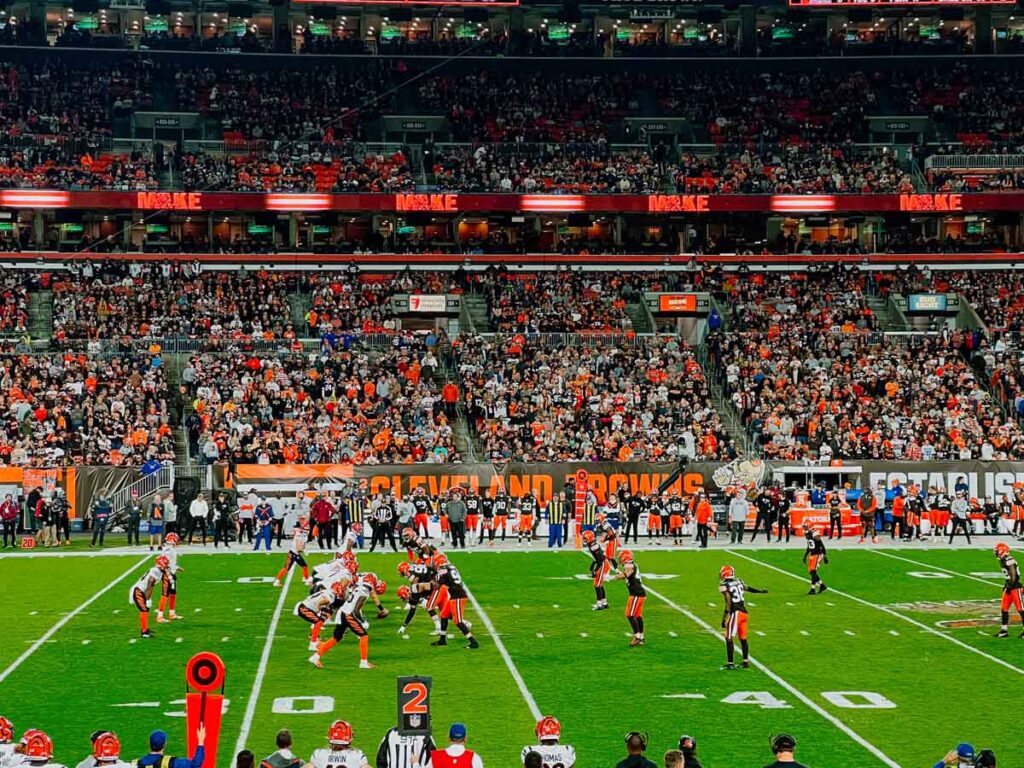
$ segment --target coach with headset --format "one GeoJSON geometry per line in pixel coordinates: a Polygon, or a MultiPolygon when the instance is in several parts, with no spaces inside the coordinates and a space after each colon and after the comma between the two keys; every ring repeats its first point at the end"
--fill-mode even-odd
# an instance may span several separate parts
{"type": "Polygon", "coordinates": [[[770,739],[770,747],[772,752],[775,756],[775,761],[764,768],[808,768],[794,759],[794,754],[797,743],[795,738],[788,734],[780,734],[770,739]]]}
{"type": "Polygon", "coordinates": [[[626,735],[624,739],[627,752],[627,757],[617,763],[615,768],[657,768],[656,764],[644,756],[648,743],[648,737],[646,733],[632,731],[626,735]]]}

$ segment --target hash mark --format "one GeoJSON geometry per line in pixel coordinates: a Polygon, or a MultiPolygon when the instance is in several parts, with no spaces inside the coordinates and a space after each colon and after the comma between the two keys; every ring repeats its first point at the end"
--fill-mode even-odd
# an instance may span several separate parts
{"type": "Polygon", "coordinates": [[[92,641],[88,639],[84,639],[83,641],[82,639],[82,645],[89,645],[91,642],[92,641]]]}
{"type": "Polygon", "coordinates": [[[559,609],[560,607],[560,605],[558,604],[554,604],[552,607],[555,609],[559,609]]]}
{"type": "Polygon", "coordinates": [[[899,632],[895,630],[889,630],[889,634],[893,636],[899,636],[899,632]]]}
{"type": "Polygon", "coordinates": [[[237,607],[233,610],[236,612],[242,612],[242,608],[241,607],[237,607]]]}
{"type": "Polygon", "coordinates": [[[766,636],[764,632],[759,630],[757,630],[756,633],[758,636],[762,637],[766,636]]]}
{"type": "Polygon", "coordinates": [[[38,610],[32,610],[29,615],[32,616],[38,615],[38,610]]]}
{"type": "Polygon", "coordinates": [[[669,631],[668,634],[670,637],[674,638],[678,637],[677,633],[673,631],[669,631]]]}
{"type": "Polygon", "coordinates": [[[121,609],[115,609],[114,611],[113,609],[113,614],[119,614],[121,613],[121,609]]]}
{"type": "Polygon", "coordinates": [[[229,637],[227,636],[223,637],[222,636],[221,642],[227,642],[229,641],[229,637]]]}
{"type": "Polygon", "coordinates": [[[795,607],[795,603],[786,601],[788,602],[785,604],[790,607],[795,607]]]}
{"type": "Polygon", "coordinates": [[[584,632],[580,632],[580,637],[585,639],[588,638],[588,633],[584,632]]]}
{"type": "Polygon", "coordinates": [[[512,608],[513,607],[514,609],[518,609],[521,607],[517,604],[513,604],[512,608]]]}
{"type": "Polygon", "coordinates": [[[202,612],[202,608],[195,608],[194,611],[194,613],[198,613],[202,612]]]}
{"type": "Polygon", "coordinates": [[[844,633],[849,636],[855,636],[855,634],[853,631],[849,630],[844,630],[844,633]]]}
{"type": "Polygon", "coordinates": [[[543,639],[544,636],[543,633],[538,632],[537,634],[536,632],[536,637],[540,639],[543,639]]]}
{"type": "Polygon", "coordinates": [[[178,637],[175,639],[175,643],[181,643],[183,642],[183,638],[182,637],[178,637]]]}
{"type": "Polygon", "coordinates": [[[831,607],[835,607],[835,603],[826,601],[826,605],[830,606],[831,607]]]}
{"type": "Polygon", "coordinates": [[[717,604],[713,602],[709,602],[707,603],[708,607],[712,607],[712,608],[716,607],[717,604]]]}
{"type": "Polygon", "coordinates": [[[800,634],[804,636],[809,636],[810,633],[808,631],[804,630],[800,630],[800,634]]]}
{"type": "Polygon", "coordinates": [[[137,643],[137,639],[136,638],[132,638],[129,640],[129,644],[135,644],[137,643]]]}

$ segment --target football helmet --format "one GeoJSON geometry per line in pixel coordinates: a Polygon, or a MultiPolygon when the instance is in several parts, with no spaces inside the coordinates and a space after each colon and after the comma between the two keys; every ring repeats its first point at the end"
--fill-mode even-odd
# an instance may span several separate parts
{"type": "Polygon", "coordinates": [[[401,585],[397,590],[396,594],[400,600],[404,601],[408,601],[411,597],[411,588],[407,585],[401,585]]]}
{"type": "Polygon", "coordinates": [[[583,542],[589,544],[593,542],[596,538],[594,533],[591,529],[583,532],[582,537],[583,542]]]}
{"type": "Polygon", "coordinates": [[[363,530],[362,523],[356,522],[351,525],[351,530],[358,535],[362,535],[363,530]]]}
{"type": "Polygon", "coordinates": [[[180,543],[180,537],[176,533],[172,532],[167,535],[165,541],[169,544],[176,546],[180,543]]]}
{"type": "Polygon", "coordinates": [[[625,563],[629,563],[634,562],[633,553],[629,550],[625,549],[620,551],[619,558],[620,562],[625,563]]]}
{"type": "Polygon", "coordinates": [[[998,558],[1002,558],[1010,554],[1010,546],[1003,542],[998,542],[994,549],[994,553],[998,558]]]}
{"type": "Polygon", "coordinates": [[[409,527],[406,527],[402,529],[401,535],[403,540],[411,540],[415,538],[415,532],[413,528],[409,527]]]}
{"type": "Polygon", "coordinates": [[[377,578],[374,583],[374,590],[378,595],[382,595],[386,593],[387,589],[387,584],[383,579],[377,578]]]}
{"type": "Polygon", "coordinates": [[[353,575],[357,574],[359,569],[358,562],[354,559],[346,560],[344,564],[348,571],[353,575]]]}
{"type": "Polygon", "coordinates": [[[345,721],[338,720],[331,724],[328,734],[328,740],[331,745],[347,745],[351,744],[353,737],[353,730],[351,725],[345,721]]]}
{"type": "Polygon", "coordinates": [[[719,576],[721,580],[731,579],[735,577],[735,569],[729,565],[725,565],[720,569],[719,576]]]}
{"type": "Polygon", "coordinates": [[[10,743],[14,738],[14,727],[12,722],[6,717],[0,716],[0,743],[10,743]]]}
{"type": "Polygon", "coordinates": [[[344,580],[333,583],[331,587],[332,592],[338,597],[340,598],[344,596],[348,582],[344,580]]]}
{"type": "Polygon", "coordinates": [[[115,761],[119,758],[121,746],[118,737],[113,732],[103,732],[93,741],[93,755],[97,762],[110,762],[115,761]]]}
{"type": "Polygon", "coordinates": [[[446,555],[442,553],[438,553],[434,555],[432,560],[432,564],[434,568],[440,568],[447,565],[449,561],[446,555]]]}
{"type": "Polygon", "coordinates": [[[170,559],[166,556],[162,555],[157,557],[155,563],[157,568],[164,570],[168,569],[170,566],[170,559]]]}
{"type": "Polygon", "coordinates": [[[29,760],[48,760],[52,758],[53,750],[53,743],[49,736],[43,731],[36,729],[29,729],[22,737],[20,741],[21,752],[24,757],[29,760]]]}
{"type": "Polygon", "coordinates": [[[535,732],[537,737],[540,741],[551,739],[556,740],[560,738],[560,724],[558,720],[552,716],[546,716],[537,722],[535,732]]]}
{"type": "Polygon", "coordinates": [[[399,575],[403,577],[408,577],[411,567],[408,561],[403,561],[398,564],[397,571],[399,575]]]}

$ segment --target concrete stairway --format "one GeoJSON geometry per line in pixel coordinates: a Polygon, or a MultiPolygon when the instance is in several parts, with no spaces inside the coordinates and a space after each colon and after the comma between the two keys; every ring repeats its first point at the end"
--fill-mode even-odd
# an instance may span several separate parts
{"type": "Polygon", "coordinates": [[[28,330],[32,339],[48,339],[52,337],[53,327],[54,296],[52,290],[39,290],[30,294],[28,330]]]}

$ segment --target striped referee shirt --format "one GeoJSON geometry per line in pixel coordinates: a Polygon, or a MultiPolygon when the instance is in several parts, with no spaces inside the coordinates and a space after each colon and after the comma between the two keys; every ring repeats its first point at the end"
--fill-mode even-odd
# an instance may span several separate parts
{"type": "Polygon", "coordinates": [[[412,768],[425,766],[429,762],[432,751],[436,748],[431,736],[414,735],[407,736],[400,734],[397,728],[392,728],[385,735],[381,742],[377,752],[375,764],[376,768],[412,768]]]}

